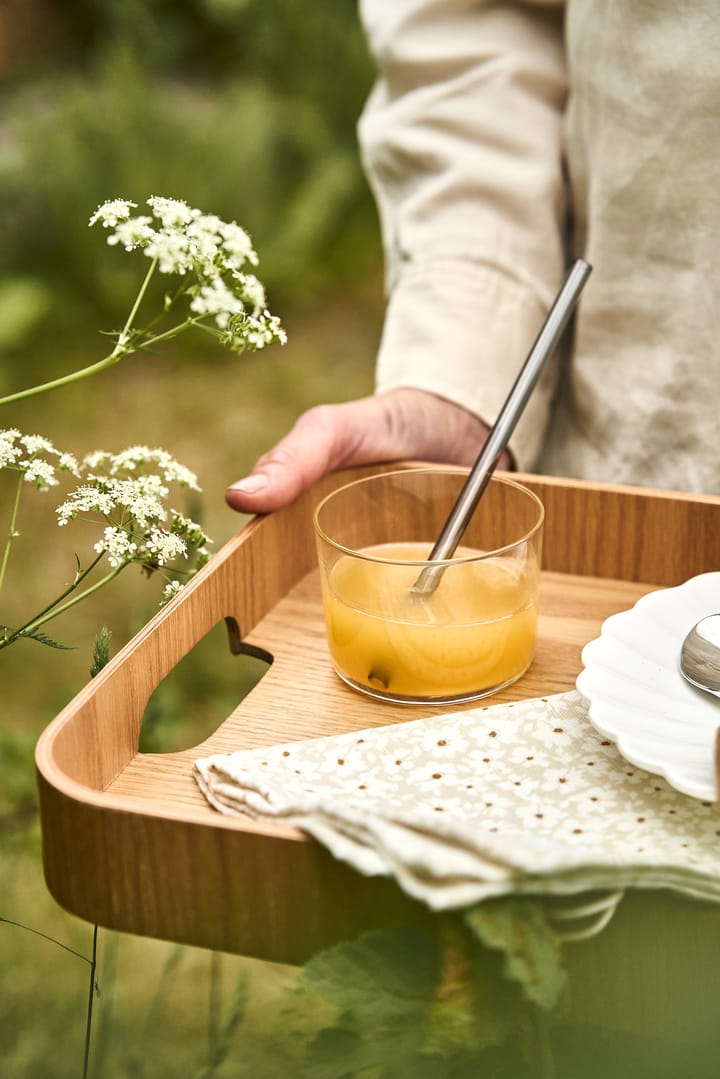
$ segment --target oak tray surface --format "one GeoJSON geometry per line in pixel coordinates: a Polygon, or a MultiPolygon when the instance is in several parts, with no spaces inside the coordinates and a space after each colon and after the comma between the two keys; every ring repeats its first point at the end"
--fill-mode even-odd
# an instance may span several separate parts
{"type": "MultiPolygon", "coordinates": [[[[333,672],[327,652],[312,527],[313,506],[337,485],[381,469],[375,467],[332,474],[284,510],[249,522],[208,564],[47,727],[36,748],[45,869],[49,890],[65,908],[91,922],[114,929],[288,962],[300,962],[322,947],[366,929],[426,915],[389,880],[361,877],[295,829],[223,816],[209,807],[191,776],[196,757],[403,722],[448,710],[380,703],[351,690],[333,672]],[[273,659],[261,680],[205,742],[178,753],[140,754],[137,747],[144,708],[157,685],[207,632],[225,619],[231,649],[273,659]]],[[[650,589],[675,585],[695,574],[718,568],[716,538],[720,521],[720,498],[524,475],[517,477],[539,495],[546,509],[537,652],[532,666],[520,682],[479,704],[535,697],[571,689],[579,672],[581,647],[597,636],[605,617],[630,607],[650,589]]]]}

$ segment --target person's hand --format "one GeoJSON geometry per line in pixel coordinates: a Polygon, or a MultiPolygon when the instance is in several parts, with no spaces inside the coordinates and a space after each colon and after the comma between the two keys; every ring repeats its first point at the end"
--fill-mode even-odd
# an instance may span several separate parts
{"type": "MultiPolygon", "coordinates": [[[[487,426],[473,414],[456,404],[423,390],[403,388],[341,404],[317,406],[302,414],[290,432],[258,460],[251,474],[228,488],[225,498],[232,508],[245,513],[266,513],[287,504],[326,473],[347,466],[403,459],[415,459],[469,466],[474,463],[488,431],[487,426]]],[[[509,467],[509,458],[505,455],[500,467],[509,467]]]]}

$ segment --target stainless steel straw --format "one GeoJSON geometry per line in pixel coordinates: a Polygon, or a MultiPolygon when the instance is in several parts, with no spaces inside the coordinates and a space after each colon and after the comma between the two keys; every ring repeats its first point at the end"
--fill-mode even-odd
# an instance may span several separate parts
{"type": "MultiPolygon", "coordinates": [[[[452,557],[503,453],[538,380],[545,363],[553,353],[578,301],[592,269],[590,264],[579,258],[572,266],[546,318],[535,342],[478,456],[429,556],[429,561],[441,561],[452,557]]],[[[413,595],[427,597],[435,591],[445,566],[429,566],[423,569],[410,591],[413,595]]]]}

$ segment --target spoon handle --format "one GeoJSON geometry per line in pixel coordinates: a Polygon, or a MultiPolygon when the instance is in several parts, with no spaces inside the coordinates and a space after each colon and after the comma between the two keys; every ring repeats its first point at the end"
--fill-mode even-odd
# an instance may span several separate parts
{"type": "MultiPolygon", "coordinates": [[[[554,351],[581,295],[593,266],[579,258],[572,266],[510,391],[497,417],[429,556],[429,561],[440,561],[451,558],[504,451],[547,361],[554,351]]],[[[437,586],[440,576],[437,567],[425,567],[411,591],[425,595],[432,593],[437,586]]]]}
{"type": "Polygon", "coordinates": [[[442,560],[452,556],[502,454],[506,449],[518,421],[536,385],[545,364],[554,351],[576,305],[592,269],[589,263],[579,259],[573,265],[553,304],[513,386],[509,393],[474,465],[429,557],[430,560],[442,560]]]}

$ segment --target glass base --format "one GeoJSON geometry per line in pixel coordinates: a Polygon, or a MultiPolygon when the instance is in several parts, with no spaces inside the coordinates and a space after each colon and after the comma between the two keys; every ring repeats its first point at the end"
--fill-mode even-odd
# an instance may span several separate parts
{"type": "Polygon", "coordinates": [[[529,669],[530,665],[511,678],[490,687],[441,696],[394,694],[382,688],[378,688],[357,682],[335,667],[335,671],[342,680],[353,689],[365,695],[388,703],[406,705],[422,705],[435,707],[462,704],[485,698],[498,692],[517,682],[529,669]]]}

